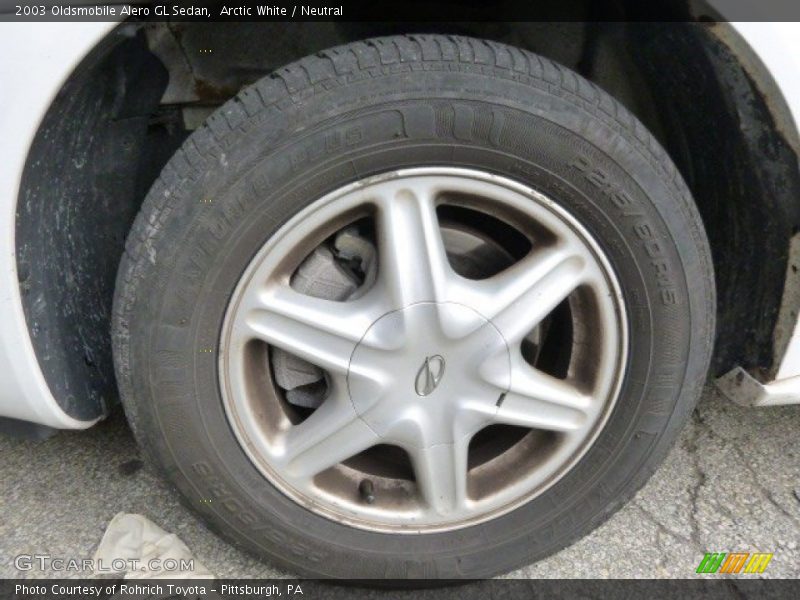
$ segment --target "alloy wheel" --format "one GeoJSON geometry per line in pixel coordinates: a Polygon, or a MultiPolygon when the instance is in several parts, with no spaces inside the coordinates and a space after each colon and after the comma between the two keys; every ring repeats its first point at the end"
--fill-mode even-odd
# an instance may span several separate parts
{"type": "Polygon", "coordinates": [[[627,359],[627,318],[619,284],[600,246],[573,217],[550,198],[509,179],[474,170],[447,167],[408,169],[367,178],[325,195],[289,220],[256,254],[233,293],[222,328],[219,377],[227,418],[245,452],[264,476],[289,497],[317,514],[363,529],[396,533],[452,530],[494,518],[532,499],[563,477],[591,445],[617,401],[627,359]]]}

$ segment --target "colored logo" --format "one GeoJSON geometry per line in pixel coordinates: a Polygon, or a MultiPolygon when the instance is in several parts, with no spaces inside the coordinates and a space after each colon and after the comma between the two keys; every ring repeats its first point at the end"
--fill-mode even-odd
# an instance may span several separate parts
{"type": "Polygon", "coordinates": [[[745,553],[706,553],[696,570],[696,573],[712,574],[717,573],[722,574],[755,573],[763,573],[767,567],[773,556],[773,553],[745,553]]]}
{"type": "Polygon", "coordinates": [[[433,355],[426,358],[418,372],[415,382],[415,387],[416,393],[420,396],[426,396],[432,393],[439,384],[444,373],[445,365],[445,361],[443,357],[439,355],[433,355]]]}

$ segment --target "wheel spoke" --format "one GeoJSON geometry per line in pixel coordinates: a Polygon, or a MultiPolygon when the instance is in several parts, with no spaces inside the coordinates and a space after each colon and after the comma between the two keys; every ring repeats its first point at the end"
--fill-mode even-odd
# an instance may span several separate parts
{"type": "Polygon", "coordinates": [[[324,401],[322,405],[303,422],[293,426],[286,432],[283,442],[285,452],[283,458],[288,472],[291,476],[299,478],[311,477],[363,451],[379,442],[379,438],[355,412],[344,389],[324,401]]]}
{"type": "Polygon", "coordinates": [[[278,286],[263,295],[261,301],[247,314],[245,337],[262,339],[323,369],[342,374],[347,372],[350,356],[372,319],[364,302],[355,301],[346,303],[330,301],[301,294],[286,286],[278,286]]]}
{"type": "Polygon", "coordinates": [[[587,272],[584,259],[580,254],[569,251],[569,246],[543,249],[532,253],[496,276],[486,280],[461,284],[459,294],[465,298],[464,302],[474,307],[497,327],[510,345],[518,342],[526,335],[576,289],[585,279],[587,272]]]}
{"type": "Polygon", "coordinates": [[[468,442],[465,438],[452,444],[441,444],[413,451],[411,455],[417,482],[424,501],[430,511],[441,516],[445,516],[462,508],[466,500],[467,462],[468,442]]]}
{"type": "MultiPolygon", "coordinates": [[[[554,377],[532,367],[520,357],[512,358],[511,379],[510,387],[499,404],[495,420],[502,423],[537,429],[565,432],[577,431],[590,421],[588,414],[591,406],[591,398],[569,382],[554,377]]],[[[489,382],[502,386],[504,381],[492,381],[489,374],[489,382]]]]}
{"type": "Polygon", "coordinates": [[[450,269],[439,227],[434,200],[428,190],[420,185],[411,189],[403,187],[393,192],[389,192],[379,201],[377,221],[379,244],[379,277],[396,309],[417,302],[442,299],[450,269]]]}

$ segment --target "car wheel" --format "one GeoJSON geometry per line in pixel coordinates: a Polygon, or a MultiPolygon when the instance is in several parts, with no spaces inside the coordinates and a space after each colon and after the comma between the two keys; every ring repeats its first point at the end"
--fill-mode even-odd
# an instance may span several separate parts
{"type": "Polygon", "coordinates": [[[222,536],[297,573],[341,578],[490,577],[544,557],[598,526],[641,487],[661,461],[696,402],[707,371],[714,327],[713,273],[702,223],[679,173],[646,129],[611,97],[566,68],[522,50],[482,40],[425,35],[361,41],[308,57],[263,79],[217,110],[168,163],[145,202],[130,235],[118,277],[113,332],[117,373],[124,407],[140,444],[187,501],[222,536]]]}

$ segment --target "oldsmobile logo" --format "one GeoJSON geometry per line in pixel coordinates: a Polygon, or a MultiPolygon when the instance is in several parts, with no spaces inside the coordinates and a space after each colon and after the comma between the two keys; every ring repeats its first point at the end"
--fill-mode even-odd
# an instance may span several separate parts
{"type": "Polygon", "coordinates": [[[439,355],[427,356],[417,374],[415,382],[415,391],[420,396],[427,396],[435,390],[441,381],[445,370],[445,361],[443,357],[439,355]]]}

